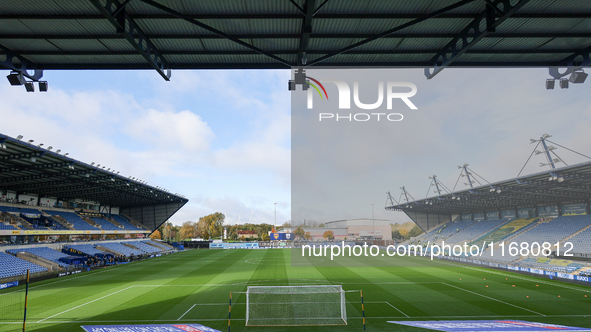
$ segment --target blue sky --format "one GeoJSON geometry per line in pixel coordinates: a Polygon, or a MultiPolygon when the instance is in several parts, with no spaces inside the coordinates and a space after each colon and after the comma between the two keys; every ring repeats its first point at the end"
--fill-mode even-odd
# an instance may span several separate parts
{"type": "MultiPolygon", "coordinates": [[[[191,201],[170,220],[177,225],[217,211],[227,213],[227,223],[247,222],[252,211],[252,223],[274,223],[274,202],[277,202],[277,222],[281,223],[291,218],[291,142],[290,93],[287,89],[289,70],[197,71],[173,71],[171,82],[166,82],[154,71],[46,71],[44,79],[49,80],[49,93],[26,93],[23,87],[12,87],[5,81],[0,84],[0,132],[14,137],[18,135],[69,153],[72,157],[88,163],[95,162],[121,172],[125,176],[133,176],[186,196],[191,201]]],[[[456,166],[468,162],[476,172],[492,182],[516,176],[532,148],[528,140],[548,132],[559,143],[591,155],[591,97],[588,84],[572,85],[570,89],[544,90],[544,82],[548,75],[547,69],[446,69],[431,80],[426,80],[421,69],[397,70],[395,79],[416,83],[419,92],[412,99],[419,109],[391,131],[400,144],[388,151],[395,160],[377,158],[371,172],[354,179],[353,185],[363,193],[354,202],[349,217],[371,217],[371,203],[375,204],[375,216],[401,223],[410,220],[403,214],[384,211],[385,191],[391,191],[397,200],[403,184],[416,199],[424,198],[429,185],[428,176],[435,174],[449,187],[453,187],[459,172],[456,166]]],[[[571,164],[585,159],[559,150],[560,155],[571,164]]],[[[376,132],[368,141],[379,147],[385,137],[376,132]]],[[[539,172],[538,159],[533,160],[524,173],[539,172]]],[[[334,192],[327,188],[327,204],[334,192]]],[[[340,216],[330,215],[329,220],[340,216]]]]}
{"type": "Polygon", "coordinates": [[[277,202],[277,221],[282,222],[289,219],[290,191],[290,95],[286,88],[289,71],[174,71],[170,82],[165,81],[154,71],[46,71],[44,79],[49,81],[49,93],[26,93],[23,88],[0,84],[0,94],[4,102],[0,111],[0,118],[12,120],[0,122],[0,132],[15,137],[19,135],[70,153],[71,157],[90,163],[95,162],[121,172],[125,176],[133,176],[186,196],[191,201],[170,220],[176,224],[218,211],[226,213],[228,222],[247,221],[252,213],[252,222],[274,222],[274,203],[277,202]]]}

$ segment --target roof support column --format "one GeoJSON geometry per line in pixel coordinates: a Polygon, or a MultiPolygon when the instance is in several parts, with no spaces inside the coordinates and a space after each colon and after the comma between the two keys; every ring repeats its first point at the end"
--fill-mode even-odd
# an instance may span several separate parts
{"type": "Polygon", "coordinates": [[[513,1],[507,0],[495,0],[493,1],[486,1],[487,5],[487,9],[483,12],[467,26],[455,37],[438,53],[432,59],[433,66],[424,68],[424,73],[428,80],[432,78],[463,55],[467,51],[471,48],[490,32],[494,32],[495,28],[501,24],[508,18],[527,3],[530,0],[517,0],[513,1]]]}
{"type": "Polygon", "coordinates": [[[169,65],[160,52],[156,49],[152,43],[138,26],[127,14],[125,10],[128,0],[121,5],[118,0],[108,0],[104,1],[98,0],[90,0],[95,7],[106,17],[117,30],[119,34],[123,35],[136,50],[139,54],[143,56],[146,60],[165,80],[169,81],[171,76],[171,70],[169,65]],[[101,4],[106,2],[106,5],[101,4]]]}

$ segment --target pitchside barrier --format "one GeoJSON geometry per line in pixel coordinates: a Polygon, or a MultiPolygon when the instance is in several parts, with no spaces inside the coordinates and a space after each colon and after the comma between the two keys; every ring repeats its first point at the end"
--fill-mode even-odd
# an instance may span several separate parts
{"type": "Polygon", "coordinates": [[[546,276],[552,279],[555,277],[558,278],[573,280],[587,282],[591,282],[591,277],[587,276],[576,275],[569,273],[557,272],[538,269],[526,267],[522,267],[509,265],[471,259],[463,257],[443,256],[437,256],[440,258],[479,265],[505,269],[516,271],[524,272],[546,276]]]}

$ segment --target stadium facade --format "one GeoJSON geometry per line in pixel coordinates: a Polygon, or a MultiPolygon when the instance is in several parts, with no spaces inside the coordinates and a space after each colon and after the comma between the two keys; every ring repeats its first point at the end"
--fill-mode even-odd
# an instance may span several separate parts
{"type": "Polygon", "coordinates": [[[385,210],[405,212],[421,229],[427,231],[442,224],[458,219],[465,220],[496,220],[502,218],[514,219],[519,218],[545,217],[547,218],[572,215],[588,215],[590,211],[591,189],[591,161],[579,164],[557,168],[537,173],[496,182],[416,200],[409,200],[403,203],[396,204],[392,196],[388,195],[389,203],[385,210]]]}
{"type": "MultiPolygon", "coordinates": [[[[324,223],[324,227],[302,227],[305,232],[309,232],[313,241],[325,241],[324,234],[328,229],[333,232],[335,240],[364,240],[368,239],[391,240],[392,238],[392,234],[390,220],[386,219],[356,218],[358,219],[349,219],[329,221],[324,223]]],[[[295,230],[294,226],[283,230],[289,233],[293,233],[295,230]]]]}
{"type": "Polygon", "coordinates": [[[43,148],[41,144],[35,145],[33,141],[25,141],[22,136],[15,138],[0,134],[0,223],[0,237],[4,236],[5,240],[22,242],[35,236],[49,236],[68,235],[75,236],[137,234],[148,235],[157,228],[189,201],[183,196],[171,193],[163,188],[152,186],[138,179],[119,175],[119,173],[93,162],[89,164],[72,158],[58,150],[52,151],[52,147],[43,148]]]}

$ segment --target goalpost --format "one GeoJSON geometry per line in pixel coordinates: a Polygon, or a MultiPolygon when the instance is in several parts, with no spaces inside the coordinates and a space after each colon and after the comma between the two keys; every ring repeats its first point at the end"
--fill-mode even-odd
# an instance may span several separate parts
{"type": "Polygon", "coordinates": [[[318,286],[248,286],[246,294],[246,326],[309,326],[332,325],[347,325],[345,293],[341,285],[320,285],[318,286]]]}

